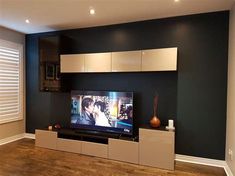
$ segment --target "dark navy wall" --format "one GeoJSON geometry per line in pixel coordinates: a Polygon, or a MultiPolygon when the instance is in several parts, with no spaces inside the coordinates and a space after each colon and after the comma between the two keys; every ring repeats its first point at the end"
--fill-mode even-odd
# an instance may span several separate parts
{"type": "Polygon", "coordinates": [[[134,110],[136,122],[136,126],[143,124],[147,124],[152,114],[152,102],[153,96],[157,90],[160,97],[158,114],[163,123],[166,124],[168,118],[173,118],[176,123],[176,153],[201,157],[217,159],[224,159],[225,154],[226,108],[227,72],[228,42],[228,31],[229,13],[227,12],[220,12],[187,16],[115,25],[81,29],[70,30],[26,35],[26,42],[27,78],[27,95],[26,132],[33,132],[37,128],[41,128],[45,127],[49,124],[59,122],[65,126],[69,125],[70,93],[59,93],[39,92],[39,77],[38,75],[39,69],[38,40],[40,36],[55,35],[59,34],[65,36],[71,40],[67,43],[63,43],[67,49],[62,49],[62,53],[83,53],[113,51],[133,50],[172,47],[178,47],[178,72],[125,73],[71,74],[64,75],[70,84],[72,89],[133,91],[135,96],[135,106],[134,110]]]}

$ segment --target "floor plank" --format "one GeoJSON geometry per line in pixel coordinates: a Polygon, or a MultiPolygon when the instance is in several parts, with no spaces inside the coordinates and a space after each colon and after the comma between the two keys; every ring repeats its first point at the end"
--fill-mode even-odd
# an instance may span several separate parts
{"type": "Polygon", "coordinates": [[[8,144],[0,146],[0,176],[69,176],[227,176],[222,168],[186,163],[180,162],[176,162],[175,171],[171,171],[154,168],[150,167],[142,166],[115,161],[99,158],[64,152],[57,151],[36,147],[34,145],[34,140],[30,139],[24,139],[8,144]]]}

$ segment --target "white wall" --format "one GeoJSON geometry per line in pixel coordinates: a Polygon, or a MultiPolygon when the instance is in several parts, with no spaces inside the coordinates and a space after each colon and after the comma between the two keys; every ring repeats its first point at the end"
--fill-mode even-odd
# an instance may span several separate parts
{"type": "Polygon", "coordinates": [[[230,18],[229,47],[228,69],[228,80],[227,109],[227,125],[226,144],[226,160],[234,176],[235,174],[235,4],[234,4],[232,9],[230,12],[230,18]],[[230,149],[233,151],[233,161],[231,161],[227,151],[230,149]]]}
{"type": "MultiPolygon", "coordinates": [[[[21,120],[17,121],[3,124],[0,124],[0,140],[6,138],[14,136],[20,134],[25,133],[25,116],[23,120],[21,120]]],[[[21,33],[11,30],[8,29],[0,26],[0,39],[6,40],[11,42],[20,43],[18,44],[23,44],[23,45],[25,49],[25,35],[21,33]]]]}

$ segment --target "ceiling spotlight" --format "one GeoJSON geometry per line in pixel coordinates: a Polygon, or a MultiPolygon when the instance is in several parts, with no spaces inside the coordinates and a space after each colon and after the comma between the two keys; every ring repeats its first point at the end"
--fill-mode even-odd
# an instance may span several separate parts
{"type": "Polygon", "coordinates": [[[90,10],[90,14],[93,15],[95,14],[95,9],[91,8],[90,10]]]}
{"type": "Polygon", "coordinates": [[[31,22],[27,19],[24,21],[29,24],[31,22]]]}
{"type": "Polygon", "coordinates": [[[179,2],[179,0],[174,0],[175,2],[179,2]]]}

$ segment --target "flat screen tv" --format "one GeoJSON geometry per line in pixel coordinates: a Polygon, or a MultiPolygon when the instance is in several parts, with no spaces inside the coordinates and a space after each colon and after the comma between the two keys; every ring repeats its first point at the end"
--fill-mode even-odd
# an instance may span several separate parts
{"type": "Polygon", "coordinates": [[[104,91],[71,91],[71,124],[72,128],[84,129],[88,130],[97,131],[116,133],[121,134],[132,135],[133,131],[133,92],[126,92],[104,91]]]}

